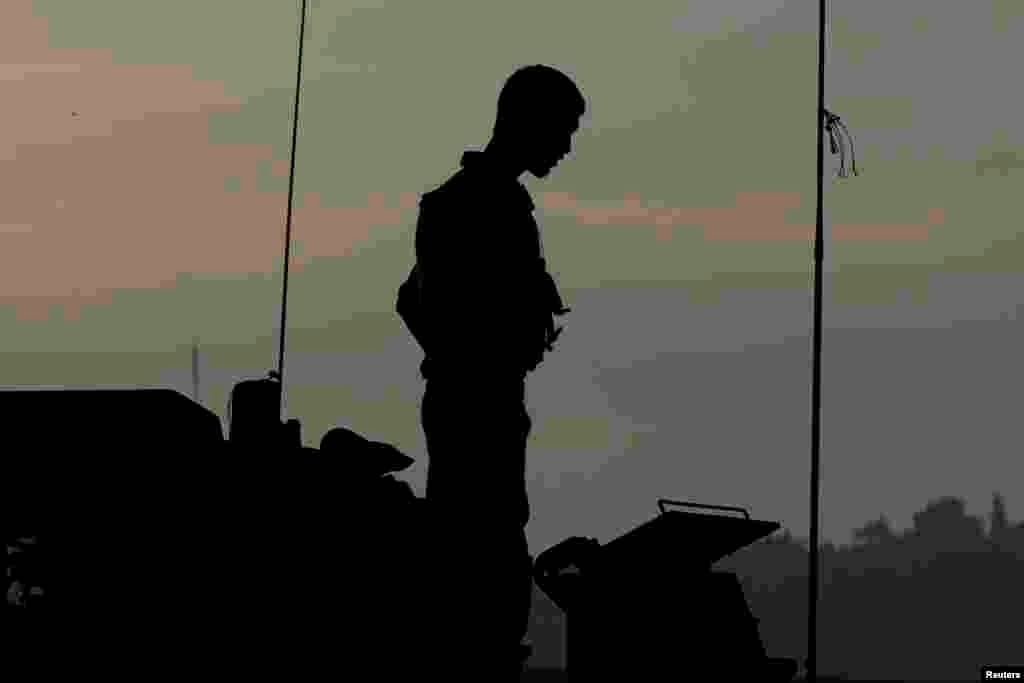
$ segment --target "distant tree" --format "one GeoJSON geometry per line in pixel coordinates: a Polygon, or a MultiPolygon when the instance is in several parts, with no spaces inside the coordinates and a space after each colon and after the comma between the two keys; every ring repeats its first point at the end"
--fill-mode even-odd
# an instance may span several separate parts
{"type": "Polygon", "coordinates": [[[853,535],[854,541],[867,544],[878,544],[890,542],[894,540],[896,536],[892,529],[891,524],[885,515],[881,515],[878,519],[869,522],[862,527],[853,531],[853,535]]]}
{"type": "Polygon", "coordinates": [[[916,568],[927,566],[940,559],[944,562],[971,560],[973,556],[993,550],[992,543],[987,536],[984,516],[966,515],[964,501],[959,498],[944,498],[928,504],[925,509],[913,515],[914,522],[913,531],[908,537],[909,545],[914,547],[913,555],[916,568]]]}
{"type": "Polygon", "coordinates": [[[921,511],[914,514],[914,530],[920,534],[935,537],[957,538],[972,537],[984,537],[983,522],[977,518],[966,514],[965,503],[963,499],[955,497],[946,497],[931,502],[921,511]]]}
{"type": "Polygon", "coordinates": [[[989,534],[989,538],[993,540],[998,540],[1005,537],[1007,532],[1010,528],[1004,500],[1001,494],[997,492],[993,495],[992,510],[990,514],[989,534]]]}

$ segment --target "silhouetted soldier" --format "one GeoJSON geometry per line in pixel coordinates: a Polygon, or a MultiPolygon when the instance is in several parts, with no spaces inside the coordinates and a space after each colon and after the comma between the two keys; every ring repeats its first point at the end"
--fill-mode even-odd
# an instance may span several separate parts
{"type": "Polygon", "coordinates": [[[429,458],[426,493],[439,553],[445,567],[432,590],[440,599],[438,624],[462,623],[458,632],[443,632],[435,650],[448,678],[457,670],[467,670],[474,680],[518,680],[532,596],[532,563],[524,530],[530,516],[525,483],[525,452],[531,421],[525,407],[525,375],[538,366],[561,330],[554,328],[553,316],[566,313],[554,282],[547,272],[530,195],[518,179],[525,170],[542,179],[571,151],[572,138],[587,107],[583,95],[568,76],[548,66],[534,65],[518,70],[507,80],[499,96],[493,137],[483,152],[467,151],[462,155],[461,169],[439,188],[422,196],[415,238],[416,265],[409,278],[418,296],[405,312],[400,291],[399,311],[425,350],[421,371],[427,383],[421,408],[429,458]]]}

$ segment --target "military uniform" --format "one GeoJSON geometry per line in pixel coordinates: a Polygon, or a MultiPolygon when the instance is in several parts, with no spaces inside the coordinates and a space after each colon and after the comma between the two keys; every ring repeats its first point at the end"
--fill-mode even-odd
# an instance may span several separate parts
{"type": "Polygon", "coordinates": [[[482,152],[465,152],[460,170],[439,188],[422,196],[416,232],[416,282],[422,319],[421,339],[426,355],[420,370],[427,384],[421,408],[429,459],[426,496],[444,569],[436,580],[447,612],[455,608],[466,621],[465,630],[451,637],[446,659],[450,664],[469,656],[466,667],[491,667],[491,663],[516,658],[528,625],[532,593],[532,563],[524,531],[530,517],[525,478],[525,455],[531,420],[525,406],[525,375],[538,366],[551,338],[552,313],[563,309],[555,284],[546,271],[530,194],[519,181],[500,174],[482,152]]]}

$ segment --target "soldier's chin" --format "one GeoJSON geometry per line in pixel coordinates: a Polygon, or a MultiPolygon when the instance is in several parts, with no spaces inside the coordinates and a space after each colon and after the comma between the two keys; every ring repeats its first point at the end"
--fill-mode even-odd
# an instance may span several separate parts
{"type": "Polygon", "coordinates": [[[543,178],[550,174],[551,170],[554,168],[554,164],[550,164],[546,162],[540,162],[530,168],[531,174],[538,178],[543,178]]]}

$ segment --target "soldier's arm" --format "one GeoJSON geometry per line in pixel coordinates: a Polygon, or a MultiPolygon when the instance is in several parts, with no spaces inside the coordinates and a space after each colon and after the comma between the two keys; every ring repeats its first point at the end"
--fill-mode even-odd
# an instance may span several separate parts
{"type": "Polygon", "coordinates": [[[472,206],[451,206],[440,200],[430,201],[421,201],[416,240],[417,262],[420,268],[424,310],[432,336],[443,349],[453,349],[461,345],[485,343],[492,346],[520,349],[527,331],[523,329],[523,317],[528,304],[527,274],[503,245],[504,229],[500,224],[482,224],[472,206]]]}
{"type": "Polygon", "coordinates": [[[434,348],[443,352],[454,347],[456,330],[461,326],[475,318],[475,311],[479,306],[477,299],[479,274],[474,251],[462,238],[463,229],[459,224],[457,211],[439,198],[424,197],[421,201],[415,237],[416,258],[422,310],[425,321],[426,333],[434,348]]]}

